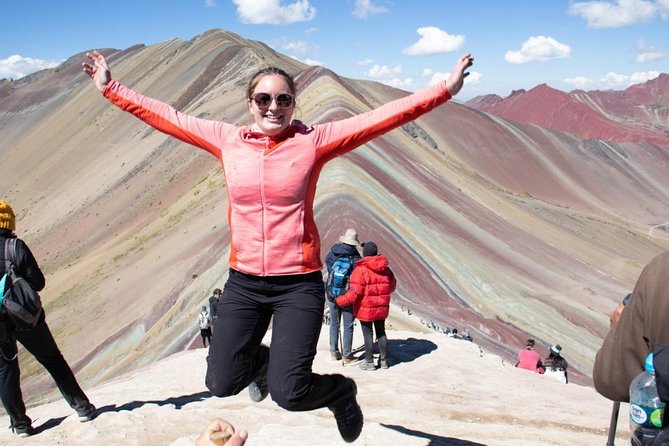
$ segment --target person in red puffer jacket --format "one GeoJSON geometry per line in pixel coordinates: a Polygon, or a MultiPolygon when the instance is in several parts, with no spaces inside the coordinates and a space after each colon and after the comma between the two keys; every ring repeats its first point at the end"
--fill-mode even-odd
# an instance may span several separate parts
{"type": "Polygon", "coordinates": [[[360,321],[363,334],[365,350],[365,361],[360,365],[361,369],[371,371],[376,369],[373,360],[373,329],[376,333],[379,347],[379,368],[388,369],[387,356],[387,337],[385,331],[385,321],[389,314],[390,294],[395,290],[396,280],[385,256],[379,255],[377,245],[373,242],[364,242],[363,247],[363,258],[356,263],[350,278],[348,291],[336,299],[337,305],[341,307],[353,305],[353,312],[356,318],[360,321]]]}

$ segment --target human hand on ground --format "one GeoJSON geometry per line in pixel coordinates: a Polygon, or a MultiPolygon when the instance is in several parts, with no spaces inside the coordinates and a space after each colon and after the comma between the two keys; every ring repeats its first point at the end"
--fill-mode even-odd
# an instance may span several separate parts
{"type": "Polygon", "coordinates": [[[241,431],[236,434],[234,427],[229,423],[219,418],[217,418],[208,425],[200,434],[196,441],[196,446],[219,446],[223,445],[228,446],[243,446],[249,434],[245,431],[241,431]]]}

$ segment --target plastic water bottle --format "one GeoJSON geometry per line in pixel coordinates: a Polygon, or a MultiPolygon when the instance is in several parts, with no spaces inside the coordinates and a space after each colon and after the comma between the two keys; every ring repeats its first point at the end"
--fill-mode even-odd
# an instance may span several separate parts
{"type": "Polygon", "coordinates": [[[650,446],[660,431],[662,426],[662,419],[665,405],[659,398],[656,385],[655,374],[655,370],[653,364],[653,355],[651,352],[647,357],[645,363],[645,371],[638,375],[632,382],[630,386],[630,430],[632,434],[631,444],[634,446],[650,446]]]}

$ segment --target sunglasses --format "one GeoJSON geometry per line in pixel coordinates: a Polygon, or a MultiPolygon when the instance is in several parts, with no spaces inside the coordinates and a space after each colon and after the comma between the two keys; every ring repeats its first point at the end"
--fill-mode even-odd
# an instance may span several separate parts
{"type": "Polygon", "coordinates": [[[285,109],[291,107],[294,102],[294,98],[292,94],[284,93],[274,96],[267,93],[257,93],[250,98],[256,103],[256,105],[260,108],[264,109],[269,107],[272,101],[275,100],[278,107],[285,109]]]}

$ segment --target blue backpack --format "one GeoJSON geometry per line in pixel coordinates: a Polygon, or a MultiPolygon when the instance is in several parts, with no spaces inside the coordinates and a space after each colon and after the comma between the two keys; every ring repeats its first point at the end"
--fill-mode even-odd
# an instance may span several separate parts
{"type": "Polygon", "coordinates": [[[326,290],[329,296],[334,297],[340,296],[348,290],[350,275],[353,268],[354,262],[353,258],[349,256],[340,256],[333,262],[326,286],[326,290]]]}

